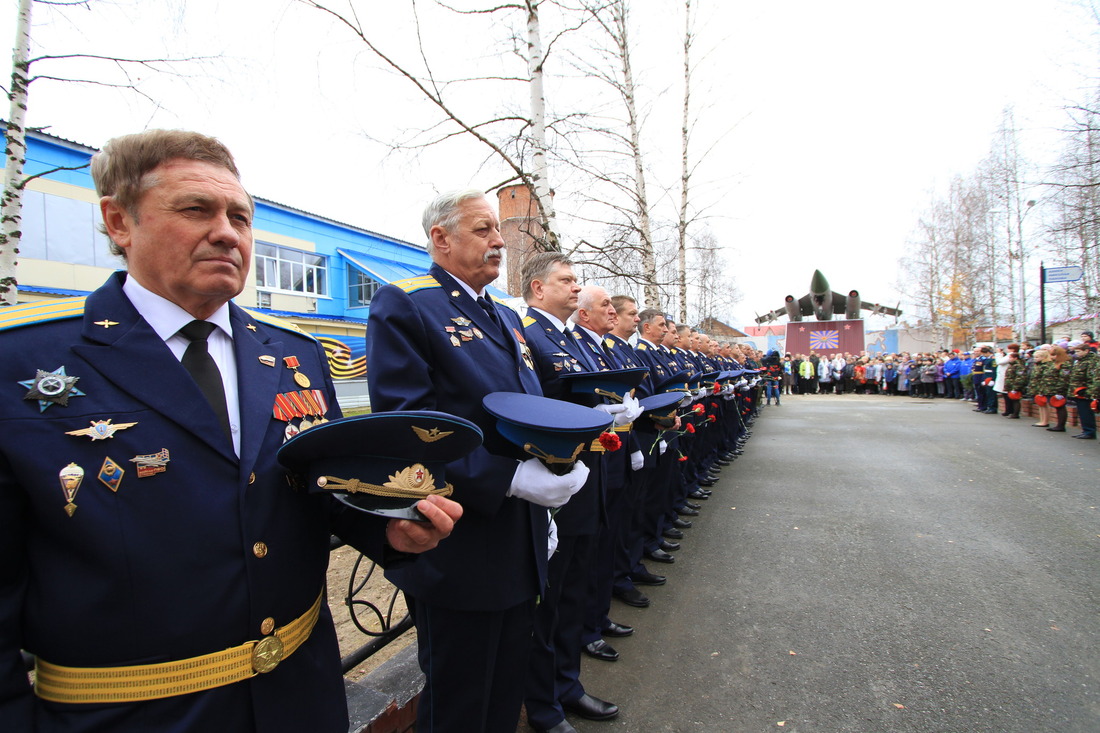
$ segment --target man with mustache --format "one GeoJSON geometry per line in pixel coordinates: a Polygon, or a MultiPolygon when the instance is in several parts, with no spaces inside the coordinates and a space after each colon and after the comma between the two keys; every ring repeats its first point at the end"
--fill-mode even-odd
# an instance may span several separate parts
{"type": "Polygon", "coordinates": [[[500,437],[481,400],[488,392],[543,393],[518,315],[487,297],[486,288],[498,275],[504,245],[496,211],[479,190],[443,193],[424,210],[423,223],[433,264],[426,275],[382,286],[372,300],[368,325],[368,380],[372,407],[375,412],[412,409],[441,410],[473,421],[485,433],[485,445],[466,458],[447,465],[447,479],[454,484],[454,498],[465,508],[464,519],[444,545],[419,557],[412,566],[387,571],[387,577],[405,592],[418,631],[419,661],[427,679],[418,706],[417,731],[514,733],[520,713],[537,601],[546,584],[549,522],[547,509],[561,506],[584,485],[589,470],[580,461],[567,476],[555,476],[534,457],[517,463],[518,453],[500,437]]]}

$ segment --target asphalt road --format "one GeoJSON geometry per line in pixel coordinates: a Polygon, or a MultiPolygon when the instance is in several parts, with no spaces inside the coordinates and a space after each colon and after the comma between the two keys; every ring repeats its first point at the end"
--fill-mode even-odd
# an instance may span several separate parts
{"type": "Polygon", "coordinates": [[[1030,427],[1030,422],[974,413],[967,402],[869,396],[786,396],[782,406],[765,408],[743,457],[725,470],[701,516],[688,532],[674,565],[650,565],[670,578],[666,586],[644,589],[654,603],[646,610],[613,603],[612,619],[638,629],[631,638],[611,640],[622,656],[615,664],[585,659],[583,680],[590,694],[619,703],[623,712],[611,722],[570,721],[583,733],[698,731],[733,733],[881,733],[1097,733],[1100,729],[1100,445],[1030,427]]]}

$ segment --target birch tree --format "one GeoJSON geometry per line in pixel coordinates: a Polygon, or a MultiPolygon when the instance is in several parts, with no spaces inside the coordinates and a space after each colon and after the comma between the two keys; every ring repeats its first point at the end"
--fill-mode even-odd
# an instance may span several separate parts
{"type": "MultiPolygon", "coordinates": [[[[561,239],[552,193],[549,158],[551,148],[548,139],[558,121],[548,117],[545,87],[546,63],[556,42],[583,25],[582,15],[564,3],[548,0],[517,0],[479,9],[460,9],[438,1],[434,5],[457,15],[522,16],[525,32],[522,42],[526,73],[522,76],[492,75],[468,78],[442,76],[421,40],[419,16],[414,12],[413,20],[419,45],[415,61],[398,57],[398,52],[385,46],[380,38],[371,35],[361,20],[355,3],[349,3],[349,11],[341,12],[318,0],[298,0],[302,4],[327,14],[354,34],[377,60],[410,83],[440,114],[444,126],[430,125],[410,141],[394,143],[393,149],[413,150],[435,145],[459,136],[468,136],[489,150],[491,157],[503,164],[510,175],[492,188],[519,181],[530,189],[539,217],[540,231],[531,231],[538,249],[561,251],[561,239]],[[530,105],[526,114],[500,113],[494,109],[483,109],[472,115],[460,110],[460,93],[469,83],[486,81],[507,85],[526,85],[530,105]],[[545,5],[563,9],[565,23],[544,42],[545,33],[540,12],[545,5]]],[[[510,94],[502,93],[497,97],[510,98],[510,94]]]]}
{"type": "Polygon", "coordinates": [[[677,228],[678,240],[677,257],[678,273],[678,291],[680,307],[680,323],[686,323],[688,294],[687,279],[687,248],[688,208],[691,170],[689,159],[689,141],[691,78],[691,49],[694,38],[692,7],[691,0],[684,0],[685,20],[683,43],[683,81],[684,85],[681,133],[681,163],[679,219],[677,228]]]}
{"type": "Polygon", "coordinates": [[[602,243],[581,242],[596,257],[586,262],[607,271],[610,277],[637,280],[642,287],[644,304],[648,307],[662,307],[664,303],[659,277],[654,229],[647,186],[645,161],[641,141],[641,122],[631,54],[627,0],[611,0],[606,3],[589,3],[586,7],[587,14],[602,33],[605,43],[595,48],[596,61],[577,60],[574,65],[583,76],[611,89],[621,107],[623,120],[611,115],[603,126],[590,125],[588,129],[589,150],[580,156],[586,160],[584,171],[595,183],[584,195],[599,208],[610,209],[610,214],[603,222],[611,236],[602,243]],[[608,166],[592,162],[594,155],[609,160],[608,166]]]}
{"type": "Polygon", "coordinates": [[[22,195],[24,190],[23,169],[26,157],[25,125],[29,82],[30,50],[30,27],[33,0],[19,0],[16,36],[13,46],[12,72],[9,93],[9,110],[5,144],[6,162],[3,193],[0,197],[0,305],[15,305],[18,285],[16,270],[21,234],[22,195]]]}
{"type": "Polygon", "coordinates": [[[10,85],[8,90],[9,106],[8,122],[5,137],[5,169],[3,191],[0,195],[0,306],[15,305],[18,293],[17,263],[22,234],[21,227],[23,194],[28,183],[35,179],[57,171],[75,169],[60,167],[28,175],[24,172],[27,150],[27,115],[31,84],[37,81],[65,82],[129,90],[156,105],[154,101],[138,87],[138,81],[130,69],[176,74],[172,69],[173,64],[202,61],[210,58],[198,56],[174,58],[134,58],[86,53],[32,55],[32,11],[35,5],[90,9],[90,0],[19,0],[10,85]],[[79,77],[52,70],[59,63],[79,61],[79,77]],[[45,64],[46,71],[36,71],[45,64]]]}

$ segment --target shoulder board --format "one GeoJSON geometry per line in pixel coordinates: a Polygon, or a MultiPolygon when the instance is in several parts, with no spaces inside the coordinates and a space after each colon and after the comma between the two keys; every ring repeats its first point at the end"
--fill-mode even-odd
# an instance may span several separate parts
{"type": "Polygon", "coordinates": [[[0,308],[0,331],[8,330],[30,325],[83,316],[86,297],[79,297],[26,303],[8,307],[0,308]]]}
{"type": "Polygon", "coordinates": [[[440,283],[430,274],[421,276],[394,281],[391,284],[401,289],[407,293],[410,293],[425,289],[441,287],[440,283]]]}
{"type": "Polygon", "coordinates": [[[607,348],[612,349],[616,347],[616,343],[613,339],[609,338],[605,338],[604,344],[607,348]]]}
{"type": "Polygon", "coordinates": [[[497,303],[506,307],[510,307],[507,302],[503,299],[489,293],[489,298],[496,303],[497,303]]]}
{"type": "Polygon", "coordinates": [[[578,331],[572,331],[573,336],[575,340],[581,340],[582,338],[581,333],[578,331]]]}
{"type": "Polygon", "coordinates": [[[315,340],[313,336],[295,324],[287,320],[242,307],[242,310],[254,319],[266,325],[282,329],[315,340]]]}
{"type": "Polygon", "coordinates": [[[637,350],[643,351],[647,351],[650,349],[649,348],[646,343],[642,342],[638,342],[640,343],[634,348],[637,350]]]}
{"type": "Polygon", "coordinates": [[[522,324],[524,328],[526,328],[536,323],[536,321],[533,317],[528,315],[523,317],[522,324]]]}

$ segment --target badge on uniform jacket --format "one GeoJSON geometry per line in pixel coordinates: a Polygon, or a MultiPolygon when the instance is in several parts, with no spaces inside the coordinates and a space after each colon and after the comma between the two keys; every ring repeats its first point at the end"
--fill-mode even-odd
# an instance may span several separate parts
{"type": "Polygon", "coordinates": [[[77,507],[74,500],[84,476],[84,469],[75,463],[71,462],[59,472],[59,480],[66,503],[64,507],[67,514],[72,517],[77,507]]]}
{"type": "Polygon", "coordinates": [[[300,387],[305,388],[310,387],[311,383],[308,377],[303,373],[298,370],[300,363],[297,357],[292,355],[283,358],[285,365],[294,372],[294,380],[300,387]]]}
{"type": "Polygon", "coordinates": [[[52,404],[58,404],[65,407],[70,397],[85,396],[83,392],[75,387],[76,382],[81,378],[67,375],[65,366],[61,366],[50,373],[38,368],[35,378],[18,382],[22,386],[29,390],[24,397],[25,400],[37,400],[42,413],[52,404]]]}
{"type": "Polygon", "coordinates": [[[117,492],[124,474],[125,470],[109,457],[106,457],[97,478],[113,492],[117,492]]]}
{"type": "Polygon", "coordinates": [[[90,427],[72,431],[66,431],[66,435],[81,436],[89,437],[92,441],[103,440],[113,437],[117,431],[129,428],[139,424],[136,422],[113,424],[112,419],[92,421],[90,427]]]}
{"type": "Polygon", "coordinates": [[[128,460],[136,465],[137,474],[139,478],[145,478],[166,471],[166,466],[170,459],[169,451],[165,448],[155,453],[136,456],[128,460]]]}

